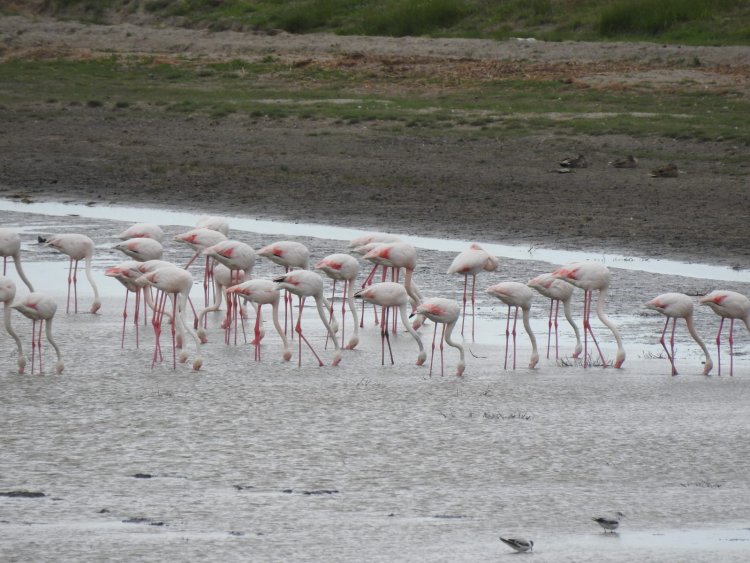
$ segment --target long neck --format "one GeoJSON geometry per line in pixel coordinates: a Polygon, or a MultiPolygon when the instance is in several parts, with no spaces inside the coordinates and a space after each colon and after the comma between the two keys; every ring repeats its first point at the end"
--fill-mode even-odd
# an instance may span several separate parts
{"type": "Polygon", "coordinates": [[[329,311],[328,302],[322,294],[322,293],[314,296],[319,315],[328,332],[335,347],[338,356],[340,353],[340,346],[338,342],[333,329],[327,318],[327,311],[329,311]]]}
{"type": "MultiPolygon", "coordinates": [[[[279,301],[278,297],[272,302],[272,320],[275,328],[277,332],[281,338],[283,343],[283,349],[285,353],[288,349],[288,341],[286,336],[280,324],[278,312],[279,308],[279,301]]],[[[260,304],[257,311],[260,316],[260,304]]]]}
{"type": "Polygon", "coordinates": [[[414,303],[415,306],[419,306],[423,300],[422,296],[417,286],[413,282],[413,270],[405,268],[404,282],[404,286],[407,292],[407,293],[414,303]]]}
{"type": "Polygon", "coordinates": [[[567,301],[563,301],[564,315],[566,319],[573,329],[575,334],[577,343],[576,346],[576,350],[579,350],[581,346],[580,335],[579,329],[572,316],[570,306],[570,299],[565,300],[567,301]]]}
{"type": "Polygon", "coordinates": [[[48,318],[45,323],[45,331],[47,339],[54,349],[56,353],[57,357],[57,362],[56,369],[57,373],[61,373],[63,370],[63,364],[62,355],[59,347],[53,338],[52,333],[52,318],[48,318]]]}
{"type": "Polygon", "coordinates": [[[20,257],[20,253],[16,253],[13,257],[14,263],[19,276],[28,288],[30,292],[35,292],[32,285],[26,276],[22,268],[20,257]]]}
{"type": "Polygon", "coordinates": [[[188,291],[181,291],[174,296],[177,306],[175,311],[176,321],[181,329],[183,336],[186,332],[193,339],[196,349],[196,357],[193,363],[194,369],[198,369],[202,363],[200,352],[200,342],[198,337],[194,331],[188,326],[184,319],[184,312],[187,305],[188,291]]]}
{"type": "Polygon", "coordinates": [[[421,339],[418,333],[413,329],[408,320],[408,315],[405,303],[401,303],[398,307],[400,312],[402,323],[406,329],[410,334],[416,341],[419,349],[418,362],[423,362],[426,358],[426,353],[421,339]]]}
{"type": "Polygon", "coordinates": [[[689,332],[692,337],[700,347],[704,353],[706,362],[706,365],[712,365],[712,361],[708,350],[705,344],[698,334],[695,329],[692,315],[688,315],[685,319],[687,327],[689,332]]]}
{"type": "Polygon", "coordinates": [[[359,318],[357,309],[355,304],[354,297],[355,288],[354,287],[354,279],[349,279],[351,280],[347,280],[347,300],[348,306],[353,317],[354,335],[353,339],[358,339],[359,325],[359,318]]]}
{"type": "Polygon", "coordinates": [[[94,292],[94,301],[92,305],[91,311],[92,313],[96,312],[99,308],[101,304],[100,300],[97,286],[93,278],[91,268],[92,256],[88,254],[85,259],[85,274],[94,292]]]}
{"type": "Polygon", "coordinates": [[[447,325],[445,335],[445,340],[447,344],[453,347],[458,349],[460,353],[460,363],[463,364],[465,363],[465,355],[464,348],[462,344],[452,340],[452,333],[458,319],[457,318],[447,325]]]}
{"type": "Polygon", "coordinates": [[[22,344],[20,339],[13,329],[11,325],[11,309],[6,302],[4,306],[4,325],[6,330],[14,340],[16,344],[17,348],[18,358],[18,364],[21,369],[25,364],[25,358],[23,355],[22,344]]]}
{"type": "Polygon", "coordinates": [[[607,326],[611,331],[617,343],[618,350],[615,362],[615,367],[620,367],[625,359],[625,351],[622,344],[622,340],[619,332],[616,326],[607,316],[604,312],[604,301],[607,290],[605,288],[599,290],[599,295],[597,303],[597,315],[601,322],[607,326]]]}
{"type": "Polygon", "coordinates": [[[538,355],[536,339],[534,334],[531,328],[529,320],[530,314],[530,308],[522,308],[522,318],[525,329],[529,337],[532,347],[532,353],[529,367],[532,368],[535,366],[538,361],[538,355]]]}

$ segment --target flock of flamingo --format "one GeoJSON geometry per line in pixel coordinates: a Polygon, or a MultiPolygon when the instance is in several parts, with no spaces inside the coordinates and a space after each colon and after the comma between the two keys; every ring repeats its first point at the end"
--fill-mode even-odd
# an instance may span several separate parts
{"type": "MultiPolygon", "coordinates": [[[[443,342],[457,349],[460,355],[455,374],[461,377],[465,369],[465,348],[452,334],[460,319],[460,335],[475,338],[474,313],[477,274],[498,268],[498,260],[475,243],[457,255],[446,273],[464,276],[462,302],[443,298],[424,299],[413,279],[417,261],[416,248],[390,234],[369,234],[350,241],[349,250],[373,266],[358,289],[354,286],[360,273],[360,261],[350,254],[338,253],[319,260],[311,271],[309,250],[299,242],[281,240],[256,251],[244,242],[228,239],[229,223],[220,217],[203,217],[193,229],[174,237],[174,241],[190,246],[195,253],[184,267],[162,260],[164,231],[155,224],[137,223],[117,236],[123,241],[114,247],[131,259],[106,270],[105,274],[118,280],[126,288],[121,343],[124,348],[129,296],[133,293],[136,343],[139,347],[139,325],[150,317],[155,339],[151,368],[163,358],[160,338],[165,317],[170,327],[172,342],[172,364],[189,360],[184,340],[191,338],[196,346],[192,366],[196,371],[202,367],[201,344],[208,342],[206,313],[218,310],[225,299],[227,313],[222,323],[225,344],[236,343],[250,304],[256,313],[251,343],[255,349],[255,361],[261,361],[261,343],[265,335],[261,308],[270,304],[273,325],[283,345],[283,361],[292,359],[289,340],[298,339],[298,366],[302,361],[303,343],[322,367],[324,363],[302,330],[302,314],[306,298],[312,298],[327,333],[326,347],[330,341],[335,349],[332,366],[342,361],[342,349],[353,349],[359,344],[359,328],[364,327],[365,303],[373,304],[374,321],[381,329],[381,363],[394,362],[389,333],[397,332],[398,317],[418,346],[417,366],[426,363],[426,351],[418,331],[426,319],[434,323],[430,364],[431,376],[436,347],[440,350],[441,375],[444,371],[443,342]],[[200,256],[206,257],[203,266],[204,307],[197,311],[189,294],[195,282],[189,268],[200,256]],[[257,256],[283,267],[285,271],[271,280],[251,278],[257,256]],[[338,281],[343,283],[339,325],[333,306],[338,281]],[[324,278],[314,270],[322,272],[334,284],[330,300],[324,294],[324,278]],[[345,340],[347,308],[351,317],[351,337],[345,340]],[[471,306],[471,328],[466,326],[467,307],[471,306]],[[299,297],[295,322],[292,295],[299,297]],[[354,297],[363,300],[359,312],[354,297]],[[185,321],[192,309],[193,323],[185,321]],[[279,320],[282,300],[284,321],[279,320]],[[443,328],[438,341],[438,324],[443,328]]],[[[572,356],[581,359],[585,368],[593,364],[588,345],[590,336],[602,366],[622,367],[626,355],[617,326],[605,314],[604,303],[610,281],[610,269],[597,262],[580,262],[561,267],[526,282],[502,282],[485,289],[507,306],[504,370],[508,368],[512,336],[512,369],[516,368],[516,328],[519,310],[533,350],[527,367],[534,368],[539,360],[536,340],[529,321],[533,289],[550,300],[547,342],[548,359],[554,329],[555,357],[559,358],[558,317],[560,304],[577,340],[572,356]],[[596,316],[611,331],[618,347],[614,362],[607,362],[591,327],[590,316],[596,291],[596,316]],[[579,328],[571,314],[570,304],[575,288],[583,289],[583,346],[579,328]]],[[[21,238],[13,230],[0,228],[0,254],[4,259],[3,275],[0,279],[0,299],[4,304],[4,326],[16,344],[18,374],[24,373],[26,362],[21,341],[11,325],[11,308],[32,320],[31,373],[35,370],[35,358],[42,365],[41,339],[42,325],[57,356],[56,373],[64,371],[61,349],[53,338],[51,326],[58,304],[47,294],[35,292],[21,265],[21,238]],[[15,303],[16,285],[7,275],[8,257],[13,259],[17,275],[31,291],[15,303]]],[[[102,304],[90,269],[95,243],[84,234],[62,234],[38,240],[69,257],[66,315],[71,313],[71,290],[73,314],[78,314],[77,275],[80,260],[95,297],[88,312],[96,313],[102,304]]],[[[664,293],[644,305],[667,317],[660,340],[671,365],[672,375],[677,375],[675,356],[675,334],[677,319],[684,319],[689,332],[705,354],[704,375],[714,369],[710,353],[693,326],[693,299],[682,293],[664,293]],[[665,339],[672,321],[669,345],[665,339]]],[[[733,375],[733,321],[742,320],[750,331],[750,299],[734,291],[713,291],[698,300],[721,317],[716,339],[719,376],[721,372],[721,336],[725,319],[729,319],[730,375],[733,375]]]]}

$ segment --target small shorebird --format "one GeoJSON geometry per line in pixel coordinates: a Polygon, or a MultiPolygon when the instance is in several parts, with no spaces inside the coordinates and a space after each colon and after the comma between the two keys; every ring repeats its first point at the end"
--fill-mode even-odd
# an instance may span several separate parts
{"type": "Polygon", "coordinates": [[[558,163],[560,167],[567,168],[587,168],[588,164],[584,155],[580,154],[575,157],[569,157],[562,160],[558,163]]]}
{"type": "Polygon", "coordinates": [[[678,177],[680,172],[676,164],[670,163],[662,167],[656,168],[651,171],[649,175],[652,177],[673,178],[678,177]]]}
{"type": "Polygon", "coordinates": [[[608,163],[610,167],[611,166],[615,168],[637,168],[637,159],[631,155],[626,156],[628,157],[613,160],[608,163]]]}
{"type": "Polygon", "coordinates": [[[607,517],[596,517],[591,519],[597,523],[606,531],[613,532],[619,527],[620,521],[625,515],[621,512],[616,512],[613,518],[607,517]]]}
{"type": "Polygon", "coordinates": [[[499,539],[504,543],[518,552],[522,552],[533,551],[533,547],[534,543],[532,540],[528,540],[519,538],[507,538],[500,537],[499,539]]]}

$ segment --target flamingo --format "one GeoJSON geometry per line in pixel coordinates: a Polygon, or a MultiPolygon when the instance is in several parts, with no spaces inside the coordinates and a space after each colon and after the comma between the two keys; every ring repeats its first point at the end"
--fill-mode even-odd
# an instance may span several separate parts
{"type": "Polygon", "coordinates": [[[573,263],[559,268],[550,274],[554,277],[563,280],[579,288],[584,290],[584,311],[583,315],[584,335],[584,367],[588,367],[589,361],[587,349],[587,335],[590,334],[600,356],[604,368],[607,364],[592,330],[589,319],[591,310],[592,292],[598,290],[599,294],[597,305],[597,316],[611,331],[617,343],[618,350],[614,364],[614,368],[620,368],[625,360],[626,355],[619,332],[616,326],[604,313],[604,300],[610,283],[610,270],[602,264],[591,262],[573,263]]]}
{"type": "Polygon", "coordinates": [[[710,307],[721,319],[716,339],[718,364],[718,374],[721,375],[721,367],[720,352],[721,336],[724,320],[730,318],[729,338],[730,352],[730,376],[733,376],[733,328],[735,319],[742,320],[750,331],[750,299],[743,295],[734,291],[718,290],[710,293],[704,296],[699,299],[699,304],[710,307]]]}
{"type": "MultiPolygon", "coordinates": [[[[305,245],[295,241],[279,241],[264,247],[257,251],[258,256],[269,259],[276,264],[284,267],[286,273],[295,268],[307,270],[309,267],[309,250],[305,245]]],[[[291,295],[286,291],[284,298],[284,330],[286,335],[289,325],[294,323],[294,316],[291,295]],[[291,319],[290,323],[287,322],[291,319]]]]}
{"type": "MultiPolygon", "coordinates": [[[[338,253],[327,256],[316,264],[315,268],[324,272],[329,278],[333,279],[333,289],[331,301],[333,303],[335,296],[336,281],[341,280],[344,282],[343,294],[346,300],[342,299],[341,313],[342,319],[342,333],[341,346],[344,347],[345,333],[344,335],[346,304],[348,304],[353,320],[353,325],[354,333],[346,346],[346,349],[354,349],[357,345],[359,341],[358,331],[359,325],[358,315],[354,301],[354,283],[359,273],[360,269],[359,262],[353,256],[338,253]]],[[[332,309],[330,314],[333,315],[332,309]]]]}
{"type": "Polygon", "coordinates": [[[352,249],[372,243],[385,243],[396,242],[400,240],[398,236],[386,233],[368,233],[368,234],[357,237],[351,240],[348,246],[352,249]]]}
{"type": "Polygon", "coordinates": [[[504,282],[492,286],[487,289],[487,293],[496,297],[504,303],[508,305],[508,317],[506,325],[506,340],[504,369],[507,369],[509,335],[513,334],[513,369],[516,369],[516,325],[519,306],[522,310],[522,318],[525,329],[529,337],[532,347],[532,352],[528,368],[533,369],[537,364],[539,359],[535,337],[529,322],[529,317],[530,309],[533,293],[529,287],[524,284],[516,282],[504,282]],[[511,307],[515,308],[514,318],[512,332],[510,330],[511,307]]]}
{"type": "MultiPolygon", "coordinates": [[[[136,281],[142,274],[138,271],[139,261],[131,260],[109,268],[105,272],[105,276],[112,277],[121,283],[126,289],[126,297],[123,310],[123,320],[121,340],[121,348],[124,348],[125,330],[127,318],[127,311],[129,295],[131,292],[135,294],[134,323],[136,332],[136,347],[139,348],[139,327],[140,305],[141,291],[143,288],[143,284],[136,281]]],[[[153,309],[153,303],[149,303],[149,292],[143,292],[147,302],[153,309]]],[[[146,318],[146,311],[144,308],[144,323],[146,318]]]]}
{"type": "Polygon", "coordinates": [[[341,351],[334,330],[325,313],[329,305],[323,294],[323,280],[319,274],[305,269],[289,271],[281,276],[274,278],[276,292],[283,289],[296,295],[300,298],[298,319],[295,329],[299,337],[298,366],[301,368],[302,340],[306,343],[317,360],[320,366],[324,365],[317,353],[302,332],[301,320],[305,297],[311,297],[315,299],[319,315],[335,347],[335,354],[332,365],[337,366],[341,360],[341,351]]]}
{"type": "MultiPolygon", "coordinates": [[[[369,242],[360,246],[352,247],[351,252],[360,256],[364,256],[373,249],[384,243],[382,242],[369,242]]],[[[361,285],[361,290],[373,283],[373,279],[380,264],[374,264],[369,273],[365,278],[361,285]]],[[[364,328],[365,306],[366,301],[362,300],[362,313],[360,317],[359,327],[364,328]]],[[[373,304],[374,320],[376,326],[379,322],[377,312],[377,306],[373,304]]],[[[382,282],[386,281],[387,267],[382,267],[382,282]]],[[[354,239],[352,242],[363,240],[368,240],[365,236],[358,239],[354,239]]]]}
{"type": "Polygon", "coordinates": [[[465,369],[465,355],[463,345],[452,340],[451,336],[458,319],[461,309],[457,301],[449,299],[439,298],[432,298],[424,301],[417,308],[417,312],[423,315],[435,323],[432,345],[432,349],[430,365],[430,376],[432,373],[432,369],[435,346],[436,333],[438,324],[443,324],[440,346],[441,364],[441,377],[444,373],[443,350],[443,340],[449,345],[459,350],[460,356],[456,374],[458,376],[462,376],[465,369]]]}
{"type": "Polygon", "coordinates": [[[114,246],[114,249],[118,250],[134,260],[140,262],[144,262],[150,260],[161,259],[163,254],[163,247],[161,243],[155,239],[142,237],[140,238],[132,238],[125,241],[114,246]]]}
{"type": "MultiPolygon", "coordinates": [[[[228,289],[234,285],[250,280],[250,273],[239,270],[231,270],[224,265],[220,263],[214,266],[214,285],[215,297],[213,305],[200,310],[194,324],[200,341],[205,344],[208,340],[203,320],[207,313],[219,310],[222,300],[222,295],[227,293],[228,289]]],[[[232,312],[237,310],[236,306],[235,308],[228,308],[227,315],[221,324],[221,328],[225,329],[225,344],[229,344],[229,333],[232,316],[232,312]]],[[[230,299],[233,295],[227,295],[227,302],[230,303],[230,299]]],[[[243,322],[243,333],[244,331],[244,319],[243,322]]]]}
{"type": "MultiPolygon", "coordinates": [[[[182,334],[186,333],[192,337],[196,348],[196,354],[192,366],[197,371],[202,367],[202,359],[200,353],[200,344],[196,334],[185,324],[184,313],[188,295],[193,283],[193,276],[186,270],[173,265],[158,268],[144,275],[144,281],[162,291],[163,293],[155,318],[154,326],[156,335],[156,346],[152,363],[152,370],[156,361],[159,348],[159,338],[161,331],[161,322],[164,312],[166,295],[171,293],[173,302],[172,319],[173,368],[176,368],[176,324],[182,334]]],[[[185,362],[188,354],[183,350],[180,355],[180,362],[185,362]]]]}
{"type": "Polygon", "coordinates": [[[219,232],[228,237],[229,233],[229,225],[227,220],[221,217],[215,216],[202,216],[196,224],[196,227],[201,228],[207,228],[219,232]]]}
{"type": "Polygon", "coordinates": [[[10,229],[0,228],[0,254],[3,258],[4,263],[3,272],[4,277],[7,273],[7,261],[8,257],[12,257],[19,276],[28,288],[30,292],[34,291],[33,286],[26,276],[22,268],[20,256],[21,244],[21,240],[19,235],[10,229]]]}
{"type": "Polygon", "coordinates": [[[51,297],[46,294],[37,292],[32,292],[25,297],[20,301],[11,306],[32,321],[32,364],[31,373],[33,376],[35,356],[38,355],[39,361],[40,375],[42,371],[41,338],[42,323],[45,323],[45,331],[47,339],[54,349],[57,356],[55,372],[60,375],[64,370],[64,366],[60,349],[52,336],[52,322],[57,309],[57,304],[51,297]],[[39,333],[36,332],[36,324],[39,320],[39,333]]]}
{"type": "Polygon", "coordinates": [[[497,258],[489,254],[478,243],[472,243],[468,249],[460,253],[453,261],[447,272],[449,274],[459,274],[464,276],[461,335],[464,336],[464,328],[466,311],[468,276],[472,275],[471,303],[472,313],[472,342],[474,341],[475,335],[474,327],[475,293],[476,275],[482,271],[495,271],[499,263],[497,258]]]}
{"type": "Polygon", "coordinates": [[[409,296],[404,286],[395,282],[382,282],[367,287],[358,291],[355,296],[382,307],[381,320],[381,365],[385,365],[385,343],[387,342],[392,365],[394,361],[388,332],[387,312],[390,307],[397,307],[400,312],[403,325],[417,343],[419,350],[416,365],[423,365],[426,359],[426,353],[421,338],[409,323],[407,319],[406,305],[409,301],[409,296]]]}
{"type": "Polygon", "coordinates": [[[694,328],[693,317],[693,303],[690,297],[681,293],[664,293],[646,303],[646,307],[657,311],[667,317],[661,336],[660,341],[672,366],[672,376],[678,375],[675,363],[675,354],[674,337],[677,319],[681,318],[685,320],[689,333],[703,351],[705,355],[705,362],[703,375],[708,375],[713,366],[712,360],[704,343],[694,328]],[[670,350],[666,347],[665,336],[670,320],[672,320],[672,328],[670,342],[670,350]]]}
{"type": "MultiPolygon", "coordinates": [[[[247,244],[236,240],[226,240],[204,249],[203,253],[208,257],[212,258],[229,269],[229,281],[224,287],[228,287],[249,279],[256,260],[256,254],[253,248],[247,244]]],[[[237,315],[238,303],[235,295],[231,300],[227,297],[227,314],[225,326],[227,330],[224,342],[229,343],[232,321],[234,319],[235,331],[235,345],[237,341],[237,315]]]]}
{"type": "Polygon", "coordinates": [[[255,360],[260,362],[261,358],[260,345],[263,337],[261,311],[262,305],[269,304],[272,306],[272,318],[274,326],[283,343],[283,361],[290,361],[292,353],[288,348],[288,341],[282,329],[278,318],[279,298],[279,292],[274,289],[276,285],[273,281],[260,279],[254,279],[227,288],[227,295],[233,294],[245,300],[257,305],[254,345],[255,345],[255,360]]]}
{"type": "Polygon", "coordinates": [[[16,286],[12,279],[0,275],[0,300],[4,305],[4,325],[6,330],[16,343],[17,351],[17,359],[18,373],[23,375],[26,363],[26,359],[23,353],[22,344],[20,339],[13,329],[11,323],[11,308],[16,292],[16,286]]]}
{"type": "Polygon", "coordinates": [[[559,356],[558,335],[558,318],[560,301],[563,303],[565,317],[573,329],[576,337],[576,345],[572,357],[577,359],[582,352],[582,347],[579,328],[573,319],[571,314],[570,305],[572,294],[574,290],[574,286],[567,282],[560,279],[555,278],[549,274],[543,274],[534,278],[526,284],[537,291],[542,295],[550,299],[550,305],[548,329],[547,357],[549,360],[552,325],[554,324],[556,348],[556,360],[559,356]],[[553,323],[553,307],[554,309],[554,323],[553,323]]]}
{"type": "MultiPolygon", "coordinates": [[[[227,240],[227,236],[218,231],[204,227],[199,227],[177,235],[172,239],[188,245],[196,252],[183,268],[188,269],[195,260],[205,249],[218,243],[227,240]]],[[[211,266],[211,258],[207,256],[205,261],[203,281],[204,295],[204,307],[208,307],[209,301],[209,288],[213,275],[213,270],[211,266]]]]}
{"type": "Polygon", "coordinates": [[[164,232],[158,225],[151,223],[136,223],[116,236],[121,240],[127,240],[133,238],[149,238],[161,242],[164,237],[164,232]]]}
{"type": "Polygon", "coordinates": [[[85,260],[85,273],[94,293],[94,299],[89,312],[95,314],[101,306],[98,290],[91,272],[91,265],[94,249],[94,243],[88,236],[73,233],[57,235],[47,238],[39,237],[39,241],[69,256],[70,260],[68,283],[66,314],[69,314],[70,304],[70,287],[72,281],[74,292],[75,313],[78,314],[77,283],[77,273],[79,260],[85,260]]]}
{"type": "MultiPolygon", "coordinates": [[[[384,243],[379,245],[364,255],[364,259],[380,265],[390,267],[394,269],[404,268],[405,272],[404,281],[404,286],[413,306],[417,307],[423,300],[418,288],[413,282],[413,275],[417,260],[416,249],[411,245],[404,242],[396,241],[398,242],[384,243]]],[[[413,325],[415,330],[421,326],[423,321],[423,316],[418,314],[413,325]]]]}

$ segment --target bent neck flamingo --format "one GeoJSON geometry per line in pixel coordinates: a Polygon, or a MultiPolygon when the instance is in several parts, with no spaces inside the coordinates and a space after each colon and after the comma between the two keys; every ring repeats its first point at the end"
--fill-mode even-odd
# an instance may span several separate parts
{"type": "Polygon", "coordinates": [[[437,329],[438,323],[443,325],[440,344],[441,377],[444,373],[443,346],[443,340],[449,345],[459,350],[460,356],[456,374],[458,376],[463,375],[465,368],[465,357],[464,348],[462,344],[452,340],[452,332],[457,322],[461,309],[457,301],[449,299],[439,298],[432,298],[424,301],[417,308],[417,312],[423,315],[427,318],[435,323],[434,330],[431,353],[430,370],[430,376],[432,373],[432,369],[437,329]]]}
{"type": "Polygon", "coordinates": [[[724,321],[727,317],[730,321],[729,335],[730,359],[730,376],[733,376],[733,328],[735,319],[743,321],[746,327],[750,330],[750,299],[743,295],[734,291],[718,290],[709,293],[699,299],[699,304],[710,307],[721,319],[716,339],[717,351],[718,374],[721,375],[721,357],[720,353],[721,335],[724,321]]]}
{"type": "Polygon", "coordinates": [[[2,274],[4,277],[7,273],[7,260],[10,256],[13,259],[17,273],[21,279],[28,288],[31,293],[35,290],[23,271],[20,258],[21,242],[20,236],[15,232],[9,229],[4,228],[0,228],[0,254],[3,258],[4,265],[2,274]]]}
{"type": "Polygon", "coordinates": [[[542,295],[550,299],[550,305],[548,327],[547,358],[549,359],[550,352],[551,332],[554,324],[556,359],[559,359],[558,330],[558,325],[559,303],[563,302],[564,314],[566,319],[573,329],[576,337],[576,345],[572,357],[577,359],[582,351],[582,347],[579,328],[573,319],[571,313],[570,304],[572,295],[574,290],[574,286],[564,280],[556,278],[549,274],[543,274],[534,278],[526,284],[537,291],[542,295]]]}
{"type": "MultiPolygon", "coordinates": [[[[359,322],[358,315],[354,301],[354,283],[360,271],[359,263],[356,258],[346,254],[338,253],[327,256],[315,265],[315,269],[323,271],[327,276],[333,280],[333,286],[331,302],[332,306],[335,298],[336,281],[343,281],[343,295],[341,307],[342,334],[341,339],[341,346],[344,347],[345,335],[345,323],[346,305],[348,304],[353,320],[353,333],[345,349],[354,349],[359,341],[359,322]]],[[[330,313],[333,315],[333,308],[330,313]]]]}
{"type": "Polygon", "coordinates": [[[94,299],[89,312],[95,314],[101,306],[98,289],[91,273],[91,264],[94,251],[94,242],[87,236],[80,234],[62,234],[47,238],[39,237],[41,242],[67,255],[70,259],[66,313],[68,315],[70,308],[70,287],[72,281],[74,293],[74,312],[78,314],[77,283],[77,273],[79,260],[85,260],[85,273],[94,293],[94,299]]]}
{"type": "Polygon", "coordinates": [[[26,363],[26,359],[23,353],[22,344],[20,339],[13,329],[11,323],[11,306],[16,294],[16,287],[14,282],[9,278],[0,275],[0,301],[2,301],[4,306],[3,317],[4,315],[4,326],[6,330],[16,343],[17,353],[17,359],[18,373],[23,375],[26,363]]]}
{"type": "Polygon", "coordinates": [[[31,372],[32,376],[34,372],[35,355],[38,355],[40,373],[42,373],[41,339],[42,323],[44,323],[46,336],[48,341],[55,351],[57,358],[55,370],[57,374],[61,374],[64,370],[64,366],[60,349],[52,335],[52,322],[57,309],[57,305],[53,298],[44,293],[32,292],[15,304],[12,307],[28,318],[32,320],[32,365],[31,372]],[[39,330],[37,334],[36,330],[36,323],[39,322],[39,330]]]}
{"type": "Polygon", "coordinates": [[[506,324],[506,341],[504,369],[507,369],[508,353],[508,344],[510,333],[513,337],[513,369],[516,369],[516,328],[518,309],[522,308],[522,321],[525,329],[529,337],[532,347],[532,352],[528,367],[533,370],[539,359],[535,337],[529,322],[530,309],[533,293],[530,288],[524,284],[516,282],[503,282],[492,286],[487,289],[487,293],[499,299],[508,306],[508,318],[506,324]],[[510,329],[511,308],[515,309],[512,331],[510,329]]]}

